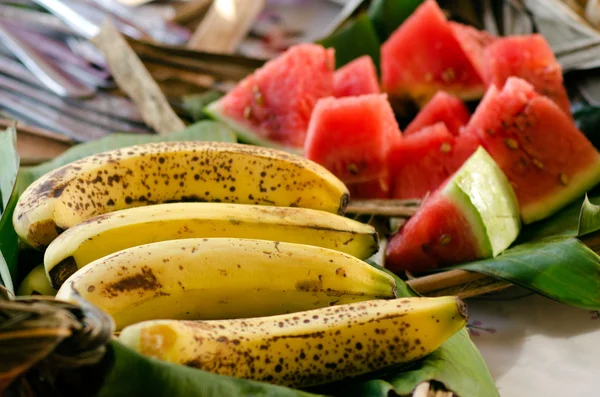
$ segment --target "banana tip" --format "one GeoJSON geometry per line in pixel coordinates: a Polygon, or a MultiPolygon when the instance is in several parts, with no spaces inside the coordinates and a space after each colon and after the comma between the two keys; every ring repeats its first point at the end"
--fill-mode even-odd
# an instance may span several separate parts
{"type": "Polygon", "coordinates": [[[455,297],[455,298],[457,305],[459,314],[466,320],[468,319],[468,309],[466,303],[465,303],[457,297],[455,297]]]}

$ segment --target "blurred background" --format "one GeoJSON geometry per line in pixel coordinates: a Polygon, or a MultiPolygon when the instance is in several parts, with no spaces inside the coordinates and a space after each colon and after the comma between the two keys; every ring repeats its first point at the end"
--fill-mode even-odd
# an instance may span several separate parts
{"type": "MultiPolygon", "coordinates": [[[[297,42],[316,41],[335,47],[337,37],[357,36],[355,48],[342,51],[336,47],[338,67],[354,56],[353,51],[360,51],[362,17],[366,15],[380,37],[396,26],[389,26],[389,15],[401,8],[409,14],[421,1],[359,0],[198,0],[176,1],[122,0],[0,0],[0,122],[7,126],[13,120],[19,120],[19,148],[23,164],[35,164],[54,157],[74,143],[94,140],[115,132],[142,134],[156,132],[156,125],[144,118],[123,82],[136,79],[144,74],[121,46],[97,38],[107,20],[126,38],[135,55],[141,60],[179,118],[186,124],[202,118],[202,105],[219,95],[264,62],[297,42]],[[131,78],[114,79],[117,73],[131,78]],[[111,58],[114,71],[108,66],[107,57],[111,58]]],[[[600,102],[600,85],[595,71],[600,65],[600,2],[591,0],[442,0],[441,4],[450,18],[477,26],[498,35],[525,34],[538,31],[546,36],[566,74],[566,79],[575,107],[580,103],[596,105],[600,102]]],[[[145,91],[150,80],[141,78],[137,88],[145,91]]]]}

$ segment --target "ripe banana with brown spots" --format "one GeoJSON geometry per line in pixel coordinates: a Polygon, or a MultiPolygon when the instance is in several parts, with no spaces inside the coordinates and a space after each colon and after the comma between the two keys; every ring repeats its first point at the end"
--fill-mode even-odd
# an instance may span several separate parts
{"type": "Polygon", "coordinates": [[[121,250],[149,243],[176,239],[217,237],[246,238],[288,242],[318,246],[341,251],[362,259],[369,257],[378,251],[378,238],[374,227],[342,216],[312,209],[220,203],[170,203],[122,210],[94,217],[67,230],[49,245],[45,253],[44,264],[53,286],[58,289],[66,279],[78,269],[95,260],[121,250]]]}
{"type": "Polygon", "coordinates": [[[410,298],[364,302],[271,317],[216,321],[191,321],[159,320],[142,322],[125,328],[119,336],[120,342],[146,356],[195,367],[219,374],[268,382],[295,387],[307,387],[353,377],[394,365],[414,361],[432,352],[466,324],[466,307],[455,297],[434,298],[410,298]]]}
{"type": "Polygon", "coordinates": [[[56,299],[72,301],[77,293],[112,316],[118,329],[140,321],[163,318],[200,320],[268,316],[366,300],[392,298],[396,297],[396,285],[393,277],[350,255],[338,251],[308,245],[260,240],[228,238],[207,238],[164,241],[130,248],[102,258],[80,269],[63,284],[56,299]]]}
{"type": "Polygon", "coordinates": [[[13,219],[15,230],[24,241],[37,248],[44,248],[63,231],[94,216],[122,209],[165,202],[192,201],[223,202],[308,208],[343,214],[348,198],[348,191],[344,184],[326,169],[307,159],[278,150],[238,144],[211,142],[165,142],[141,145],[102,153],[79,160],[48,173],[28,187],[17,204],[13,219]]]}

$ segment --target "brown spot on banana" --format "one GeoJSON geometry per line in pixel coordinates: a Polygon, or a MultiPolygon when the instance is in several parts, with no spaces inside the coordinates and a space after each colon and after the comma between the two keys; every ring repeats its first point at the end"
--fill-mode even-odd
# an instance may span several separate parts
{"type": "Polygon", "coordinates": [[[50,279],[50,283],[53,288],[59,289],[66,280],[79,269],[75,260],[71,255],[60,262],[55,266],[48,272],[50,279]]]}
{"type": "Polygon", "coordinates": [[[118,297],[120,293],[138,290],[151,291],[156,291],[160,293],[160,289],[163,287],[151,269],[147,267],[142,267],[141,272],[135,275],[126,277],[118,281],[108,284],[104,288],[104,292],[110,297],[118,297]]]}

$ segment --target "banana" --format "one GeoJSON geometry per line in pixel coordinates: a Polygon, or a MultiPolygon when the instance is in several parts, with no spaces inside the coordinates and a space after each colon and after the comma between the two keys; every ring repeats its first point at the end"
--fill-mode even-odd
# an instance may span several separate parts
{"type": "Polygon", "coordinates": [[[78,269],[97,259],[127,248],[154,242],[177,239],[205,237],[217,237],[246,238],[290,242],[318,246],[344,252],[362,259],[369,257],[378,250],[378,238],[374,227],[337,215],[313,209],[217,203],[170,203],[122,210],[94,217],[67,230],[49,245],[45,253],[44,264],[53,286],[58,287],[78,269]]]}
{"type": "Polygon", "coordinates": [[[43,263],[33,269],[22,281],[17,291],[18,296],[44,295],[49,296],[54,296],[58,292],[52,288],[46,276],[43,263]]]}
{"type": "Polygon", "coordinates": [[[309,208],[342,214],[348,201],[348,191],[344,184],[326,169],[304,158],[278,150],[238,144],[211,142],[162,142],[135,146],[94,155],[74,162],[48,173],[29,186],[20,198],[13,215],[13,224],[19,236],[30,245],[37,248],[44,248],[63,231],[94,216],[126,208],[173,201],[208,201],[309,208]]]}
{"type": "Polygon", "coordinates": [[[113,316],[118,329],[133,323],[146,320],[164,318],[199,320],[265,316],[306,310],[333,305],[382,298],[394,298],[396,294],[395,280],[389,275],[350,255],[338,251],[308,245],[260,240],[228,238],[207,238],[164,241],[126,249],[93,262],[74,273],[59,289],[56,299],[73,301],[76,293],[113,316]]]}
{"type": "Polygon", "coordinates": [[[260,318],[214,321],[191,321],[159,320],[143,322],[124,328],[118,341],[146,356],[199,368],[218,374],[269,382],[294,387],[306,387],[349,378],[398,364],[414,361],[432,352],[466,324],[466,306],[454,296],[433,298],[410,298],[370,301],[320,309],[299,313],[260,318]]]}

